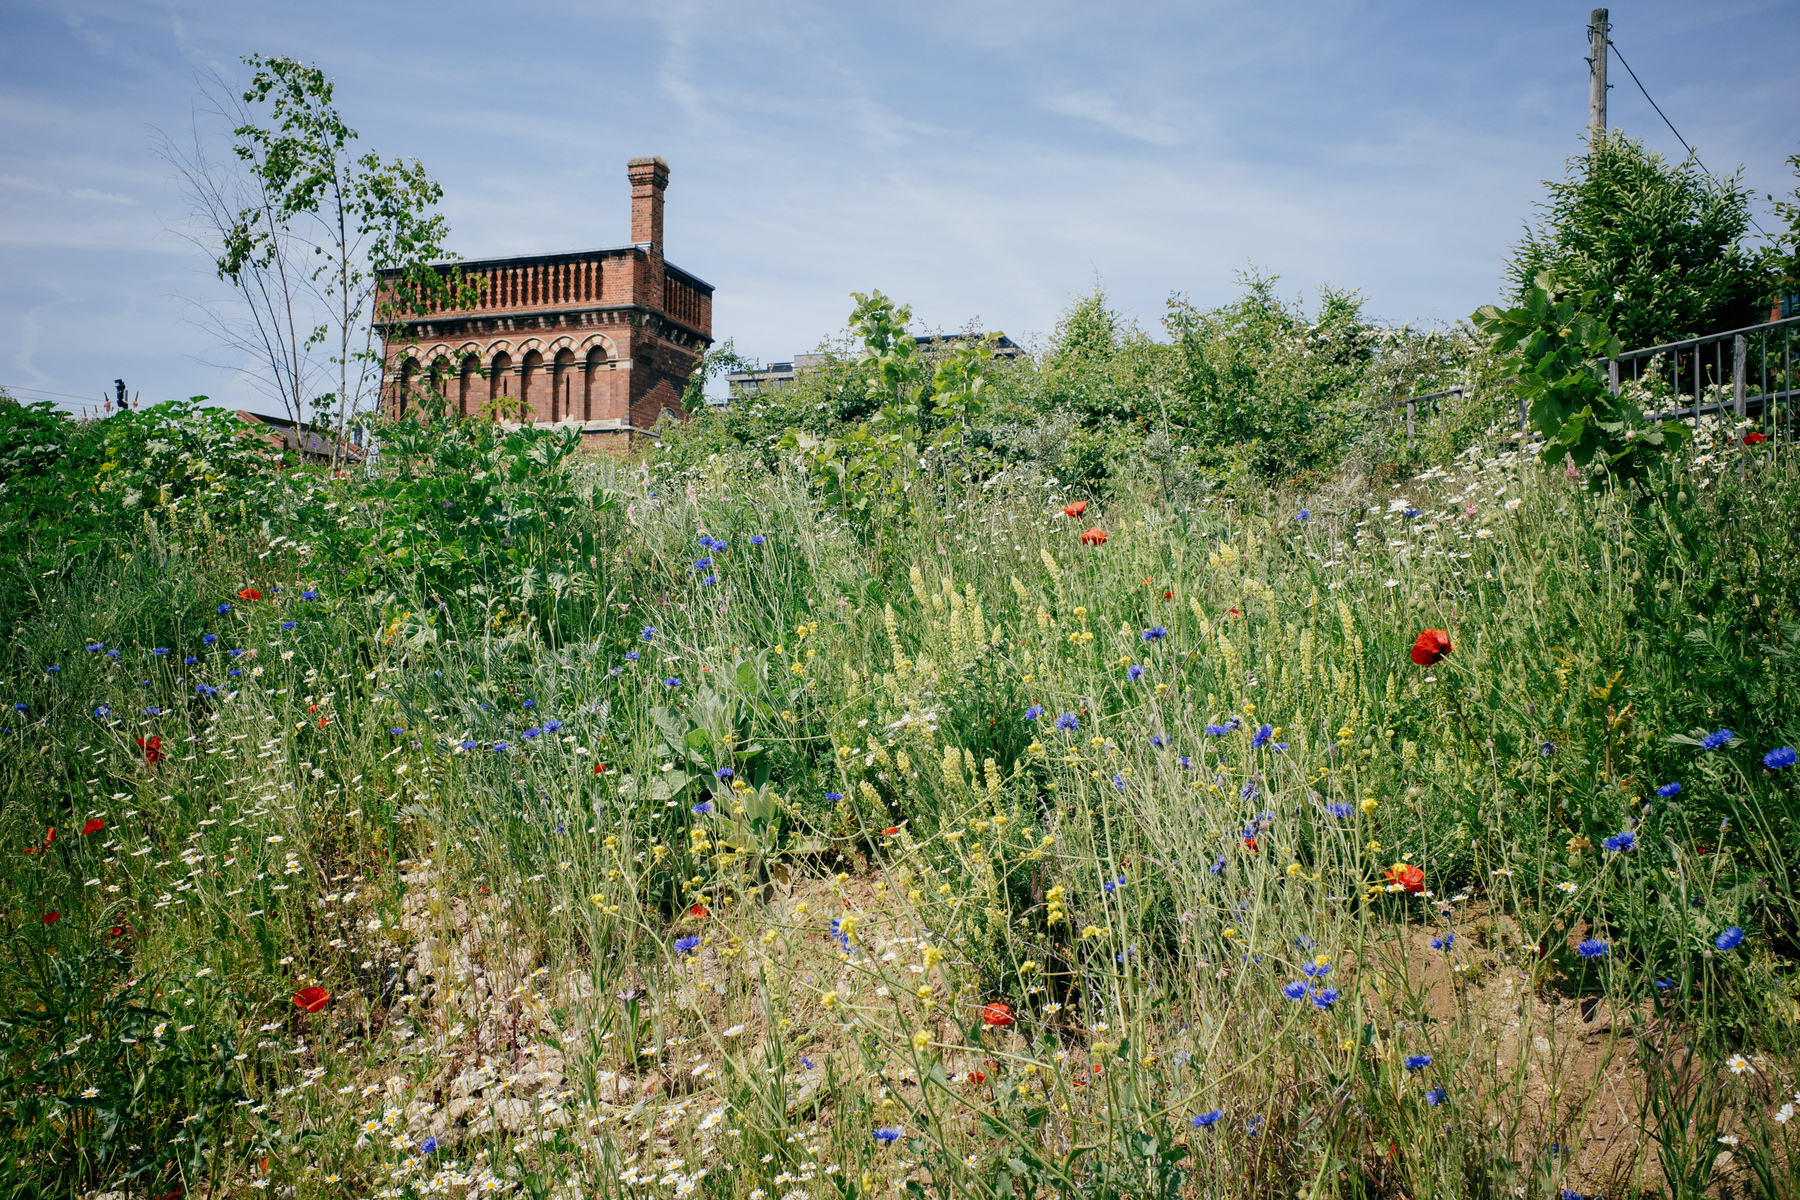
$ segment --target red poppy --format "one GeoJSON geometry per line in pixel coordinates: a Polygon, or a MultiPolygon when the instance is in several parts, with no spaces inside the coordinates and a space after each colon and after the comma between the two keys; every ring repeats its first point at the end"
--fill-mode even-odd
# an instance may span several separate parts
{"type": "Polygon", "coordinates": [[[1418,893],[1423,890],[1425,875],[1423,869],[1417,865],[1402,863],[1396,863],[1387,870],[1385,877],[1390,884],[1396,884],[1409,893],[1418,893]]]}
{"type": "Polygon", "coordinates": [[[115,938],[123,936],[125,932],[125,927],[121,926],[114,926],[109,929],[109,936],[115,938]]]}
{"type": "Polygon", "coordinates": [[[1108,534],[1096,526],[1091,528],[1080,535],[1079,541],[1085,544],[1097,546],[1104,544],[1108,538],[1108,534]]]}
{"type": "Polygon", "coordinates": [[[319,728],[323,728],[327,727],[330,721],[330,716],[322,716],[317,723],[319,728]]]}
{"type": "Polygon", "coordinates": [[[1417,638],[1411,652],[1411,660],[1417,665],[1424,667],[1433,666],[1454,651],[1449,636],[1445,631],[1434,629],[1426,629],[1417,638]]]}
{"type": "Polygon", "coordinates": [[[604,775],[606,770],[606,764],[603,762],[596,762],[593,770],[595,775],[604,775]]]}
{"type": "Polygon", "coordinates": [[[1235,607],[1228,609],[1226,614],[1228,618],[1237,618],[1241,616],[1241,612],[1238,608],[1235,607]]]}
{"type": "Polygon", "coordinates": [[[1749,445],[1757,445],[1762,443],[1767,440],[1765,435],[1758,432],[1752,432],[1744,436],[1744,444],[1749,445]]]}
{"type": "Polygon", "coordinates": [[[248,602],[258,601],[262,598],[260,591],[254,588],[246,587],[238,592],[238,598],[243,601],[248,602]]]}
{"type": "Polygon", "coordinates": [[[1255,838],[1247,836],[1244,839],[1244,843],[1248,851],[1254,853],[1258,851],[1258,844],[1255,838]]]}
{"type": "Polygon", "coordinates": [[[1173,590],[1165,590],[1164,595],[1164,600],[1172,600],[1174,596],[1173,590]]]}
{"type": "Polygon", "coordinates": [[[321,986],[309,986],[298,991],[292,997],[294,1004],[303,1011],[309,1013],[317,1013],[324,1009],[332,998],[332,994],[321,986]]]}
{"type": "Polygon", "coordinates": [[[81,831],[82,835],[88,835],[99,832],[105,829],[106,825],[104,819],[98,818],[90,818],[84,825],[81,831]]]}
{"type": "Polygon", "coordinates": [[[984,1082],[986,1077],[984,1073],[978,1070],[968,1072],[966,1078],[969,1083],[979,1085],[984,1082]]]}
{"type": "Polygon", "coordinates": [[[986,1004],[982,1009],[982,1020],[987,1026],[1002,1028],[1014,1025],[1014,1018],[1009,1005],[997,1001],[986,1004]]]}
{"type": "Polygon", "coordinates": [[[47,847],[54,843],[56,831],[55,826],[48,827],[42,844],[47,847]]]}
{"type": "Polygon", "coordinates": [[[46,926],[52,925],[58,921],[60,917],[60,913],[55,911],[44,914],[42,919],[46,926]]]}
{"type": "Polygon", "coordinates": [[[1085,511],[1088,506],[1088,502],[1084,500],[1072,502],[1064,507],[1063,514],[1065,517],[1074,518],[1080,517],[1085,511]]]}
{"type": "Polygon", "coordinates": [[[896,835],[899,831],[899,826],[889,826],[884,829],[883,832],[885,836],[891,836],[896,835]]]}
{"type": "Polygon", "coordinates": [[[146,762],[153,764],[163,759],[162,740],[159,735],[153,735],[147,740],[141,737],[136,739],[136,744],[142,749],[146,762]]]}
{"type": "Polygon", "coordinates": [[[706,919],[709,915],[709,910],[703,903],[696,903],[689,907],[688,916],[698,919],[706,919]]]}

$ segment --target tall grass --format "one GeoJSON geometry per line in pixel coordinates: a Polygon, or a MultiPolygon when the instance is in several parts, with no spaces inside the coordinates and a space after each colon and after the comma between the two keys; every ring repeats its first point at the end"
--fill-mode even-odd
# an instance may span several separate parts
{"type": "Polygon", "coordinates": [[[446,590],[419,554],[338,570],[343,513],[383,531],[401,492],[442,481],[297,481],[290,533],[162,518],[33,580],[6,647],[0,793],[14,847],[6,862],[4,1181],[11,1194],[394,1196],[512,1189],[534,1196],[1068,1196],[1697,1194],[1720,1183],[1791,1197],[1785,1110],[1795,1018],[1792,770],[1763,768],[1764,753],[1794,742],[1794,475],[1759,459],[1698,462],[1680,494],[1648,508],[1546,473],[1504,441],[1375,495],[1236,494],[1183,508],[1141,489],[1067,520],[1060,489],[1022,469],[933,499],[885,543],[898,567],[876,570],[863,537],[787,475],[719,456],[673,479],[547,458],[513,478],[533,495],[578,496],[446,590]],[[1432,667],[1409,657],[1421,630],[1446,630],[1454,650],[1432,667]],[[295,1004],[305,986],[332,996],[316,1014],[295,1004]],[[1695,731],[1738,734],[1707,751],[1695,731]]]}

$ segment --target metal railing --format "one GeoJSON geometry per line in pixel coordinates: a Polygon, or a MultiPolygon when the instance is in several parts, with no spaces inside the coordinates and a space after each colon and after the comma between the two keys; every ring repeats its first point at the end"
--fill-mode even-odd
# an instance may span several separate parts
{"type": "MultiPolygon", "coordinates": [[[[1647,389],[1674,406],[1661,411],[1645,411],[1649,420],[1692,420],[1697,430],[1703,417],[1731,413],[1738,421],[1759,413],[1763,424],[1783,442],[1793,442],[1794,400],[1800,396],[1800,378],[1796,372],[1796,350],[1800,350],[1800,315],[1725,332],[1622,352],[1616,359],[1602,360],[1610,389],[1616,396],[1627,380],[1647,389]]],[[[1436,402],[1469,390],[1461,386],[1396,400],[1393,407],[1405,409],[1406,438],[1413,439],[1421,407],[1428,417],[1436,409],[1436,402]]],[[[1522,399],[1518,404],[1521,433],[1527,428],[1527,409],[1522,399]]]]}
{"type": "Polygon", "coordinates": [[[1792,317],[1733,330],[1629,351],[1605,362],[1610,389],[1617,395],[1626,379],[1657,392],[1667,380],[1667,397],[1675,406],[1666,410],[1645,413],[1652,420],[1690,419],[1698,429],[1702,416],[1729,412],[1740,421],[1754,412],[1792,441],[1793,398],[1800,394],[1795,373],[1796,334],[1800,332],[1800,317],[1792,317]]]}

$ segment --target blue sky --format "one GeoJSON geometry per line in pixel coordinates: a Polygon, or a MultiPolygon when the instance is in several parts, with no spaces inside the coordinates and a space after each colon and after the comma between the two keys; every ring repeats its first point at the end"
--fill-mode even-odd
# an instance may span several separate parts
{"type": "MultiPolygon", "coordinates": [[[[1021,339],[1047,334],[1071,297],[1101,283],[1118,307],[1153,331],[1172,291],[1212,305],[1235,295],[1234,275],[1252,262],[1298,296],[1324,283],[1362,290],[1371,314],[1390,321],[1453,321],[1495,297],[1502,260],[1548,176],[1559,176],[1586,123],[1585,8],[1575,3],[1145,3],[1129,6],[983,0],[903,6],[809,2],[295,4],[8,0],[0,75],[0,381],[24,397],[98,397],[120,376],[149,401],[199,393],[247,404],[254,393],[188,307],[221,294],[201,255],[176,234],[185,210],[172,174],[152,148],[158,132],[186,134],[201,72],[242,79],[241,53],[286,54],[317,63],[336,79],[338,104],[368,149],[419,158],[444,186],[454,248],[469,257],[614,245],[628,240],[627,157],[658,153],[672,163],[666,238],[669,260],[716,285],[715,334],[760,360],[784,359],[842,328],[852,292],[881,287],[931,328],[980,323],[1021,339]]],[[[1800,150],[1790,79],[1800,47],[1800,5],[1657,3],[1613,8],[1614,40],[1671,119],[1714,171],[1742,168],[1758,193],[1794,189],[1786,158],[1800,150]]],[[[1614,58],[1611,123],[1678,157],[1682,151],[1614,58]]]]}

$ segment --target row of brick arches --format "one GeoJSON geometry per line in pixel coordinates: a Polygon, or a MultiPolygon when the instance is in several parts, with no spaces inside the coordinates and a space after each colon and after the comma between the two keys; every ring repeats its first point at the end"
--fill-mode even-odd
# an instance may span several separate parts
{"type": "Polygon", "coordinates": [[[608,362],[605,348],[595,345],[579,360],[572,348],[562,347],[548,363],[540,350],[530,349],[519,360],[507,351],[498,351],[485,363],[473,352],[462,357],[459,364],[441,355],[426,367],[416,358],[407,358],[402,364],[395,416],[403,416],[420,406],[422,387],[442,396],[463,417],[482,410],[484,406],[501,420],[540,421],[592,420],[601,399],[598,377],[608,362]]]}

